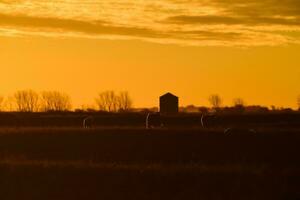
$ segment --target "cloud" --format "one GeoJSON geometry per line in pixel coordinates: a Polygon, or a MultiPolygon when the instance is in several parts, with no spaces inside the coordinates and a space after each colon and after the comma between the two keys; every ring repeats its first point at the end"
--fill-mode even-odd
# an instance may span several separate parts
{"type": "Polygon", "coordinates": [[[216,24],[237,25],[249,25],[253,26],[260,25],[300,25],[300,18],[291,18],[289,19],[281,17],[249,17],[241,16],[237,17],[221,16],[189,16],[182,15],[178,16],[174,16],[167,18],[166,23],[190,24],[216,24]]]}
{"type": "Polygon", "coordinates": [[[26,16],[20,15],[14,16],[10,15],[0,14],[0,25],[4,26],[21,27],[41,29],[41,28],[48,29],[51,31],[60,30],[85,33],[90,34],[103,34],[122,35],[126,35],[146,37],[163,37],[163,34],[158,34],[152,30],[132,27],[112,26],[103,21],[84,21],[69,19],[52,18],[36,17],[26,16]]]}
{"type": "Polygon", "coordinates": [[[259,25],[300,25],[300,0],[233,0],[228,1],[220,0],[210,0],[206,2],[208,5],[213,6],[217,9],[221,10],[220,14],[208,15],[174,15],[167,18],[167,21],[171,23],[190,24],[240,24],[252,26],[259,25]]]}
{"type": "Polygon", "coordinates": [[[51,2],[44,0],[0,0],[0,23],[1,35],[6,35],[10,33],[20,33],[28,35],[61,35],[77,37],[136,39],[162,43],[173,43],[181,45],[249,46],[266,45],[281,45],[300,42],[300,0],[294,0],[171,0],[155,0],[151,1],[143,0],[136,2],[129,0],[103,0],[52,0],[51,2]]]}
{"type": "Polygon", "coordinates": [[[294,16],[299,17],[300,15],[300,1],[298,0],[247,0],[249,1],[241,0],[230,0],[230,2],[221,0],[211,0],[210,2],[215,5],[219,7],[221,7],[229,13],[244,16],[253,16],[251,17],[260,16],[294,16]]]}
{"type": "Polygon", "coordinates": [[[18,3],[22,0],[0,0],[0,3],[7,4],[13,4],[18,3]]]}

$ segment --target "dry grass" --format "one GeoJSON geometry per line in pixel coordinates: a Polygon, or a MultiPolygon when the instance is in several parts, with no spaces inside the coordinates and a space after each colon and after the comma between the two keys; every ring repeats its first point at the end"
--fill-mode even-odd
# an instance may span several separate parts
{"type": "Polygon", "coordinates": [[[36,128],[0,129],[0,198],[6,200],[15,199],[42,199],[46,200],[75,199],[156,199],[259,199],[296,199],[300,197],[300,161],[299,157],[300,147],[300,135],[298,130],[288,130],[280,131],[274,130],[262,131],[258,134],[240,133],[225,136],[220,130],[186,129],[169,129],[145,130],[141,128],[126,128],[99,128],[86,130],[75,128],[36,128]]]}

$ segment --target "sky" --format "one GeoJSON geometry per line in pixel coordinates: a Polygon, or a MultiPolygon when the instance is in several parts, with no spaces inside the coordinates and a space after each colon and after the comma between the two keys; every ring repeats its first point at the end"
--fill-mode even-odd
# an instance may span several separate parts
{"type": "Polygon", "coordinates": [[[219,94],[226,105],[231,105],[234,98],[240,97],[249,105],[258,104],[267,106],[288,107],[296,108],[297,103],[296,99],[300,92],[300,0],[135,0],[51,0],[0,0],[0,95],[10,96],[17,90],[30,88],[37,91],[50,90],[58,90],[70,94],[75,107],[93,104],[98,92],[107,90],[128,91],[132,98],[135,107],[146,107],[157,106],[159,96],[169,91],[180,97],[180,105],[208,105],[209,94],[219,94]]]}

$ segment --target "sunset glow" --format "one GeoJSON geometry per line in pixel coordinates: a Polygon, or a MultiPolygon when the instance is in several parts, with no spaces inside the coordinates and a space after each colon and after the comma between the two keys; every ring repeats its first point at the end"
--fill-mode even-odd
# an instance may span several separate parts
{"type": "Polygon", "coordinates": [[[157,106],[159,95],[169,91],[180,97],[180,105],[208,105],[208,95],[217,93],[223,98],[225,105],[231,105],[234,98],[239,97],[244,99],[247,104],[274,105],[278,107],[297,107],[297,97],[300,93],[300,0],[251,0],[247,1],[241,0],[222,1],[218,0],[121,0],[92,1],[70,0],[0,0],[0,94],[9,98],[17,89],[32,89],[37,91],[50,90],[59,90],[71,95],[74,106],[92,105],[98,92],[106,90],[128,91],[133,99],[134,107],[146,107],[157,106]]]}

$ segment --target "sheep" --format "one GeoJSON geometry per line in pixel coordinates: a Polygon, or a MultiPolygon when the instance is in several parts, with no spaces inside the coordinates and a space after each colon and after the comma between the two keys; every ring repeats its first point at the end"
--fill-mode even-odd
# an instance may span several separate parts
{"type": "Polygon", "coordinates": [[[94,122],[94,118],[91,116],[87,116],[89,117],[85,117],[83,120],[83,128],[87,129],[88,128],[92,128],[94,122]]]}
{"type": "Polygon", "coordinates": [[[207,115],[203,114],[201,116],[201,125],[203,128],[207,128],[216,127],[218,125],[217,121],[218,119],[216,115],[215,114],[211,114],[207,115]]]}
{"type": "Polygon", "coordinates": [[[160,113],[148,113],[146,119],[146,129],[152,129],[150,128],[160,127],[162,126],[161,117],[160,113]]]}
{"type": "MultiPolygon", "coordinates": [[[[222,122],[222,118],[218,117],[217,115],[213,114],[206,115],[202,114],[201,119],[201,126],[204,128],[212,128],[221,127],[225,125],[226,125],[226,123],[222,122]]],[[[228,135],[242,133],[247,133],[256,134],[257,132],[255,129],[244,127],[235,122],[232,122],[230,123],[232,126],[225,128],[223,132],[224,134],[228,135]]]]}

